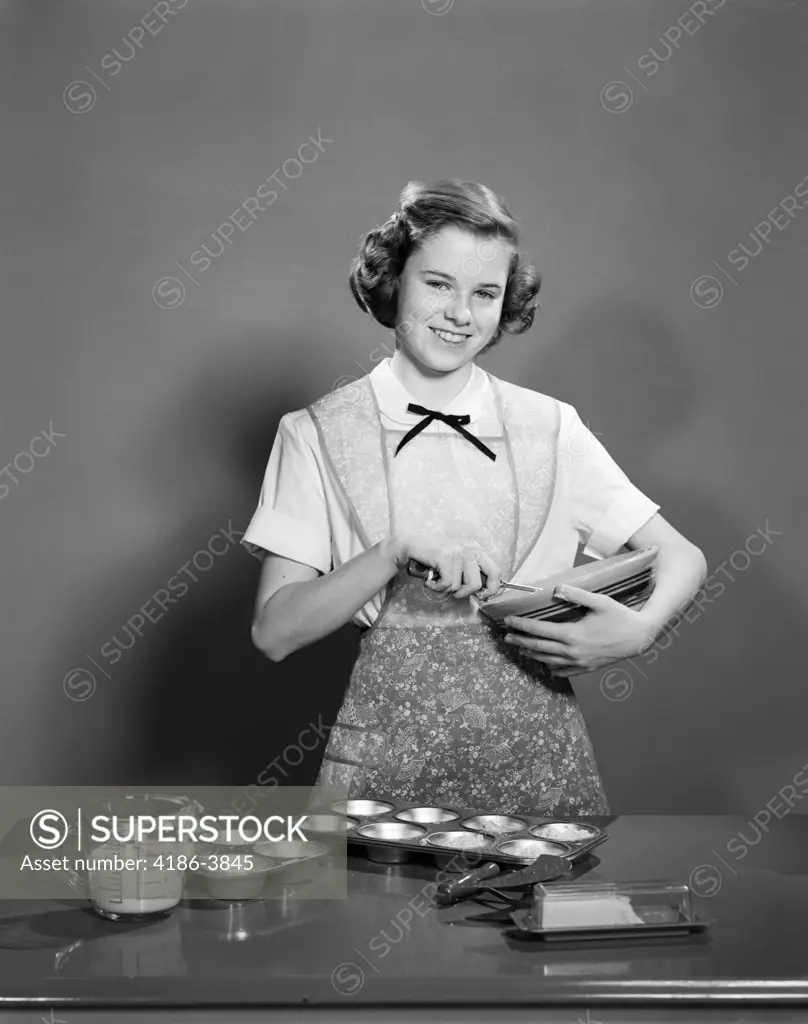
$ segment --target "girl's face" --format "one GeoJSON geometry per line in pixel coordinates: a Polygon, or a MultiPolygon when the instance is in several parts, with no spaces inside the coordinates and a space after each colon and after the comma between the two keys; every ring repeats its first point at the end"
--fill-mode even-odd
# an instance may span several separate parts
{"type": "Polygon", "coordinates": [[[455,371],[472,360],[490,341],[498,328],[513,247],[508,241],[492,238],[480,238],[456,226],[446,226],[411,253],[401,274],[395,332],[397,341],[406,356],[429,375],[441,375],[455,371]]]}

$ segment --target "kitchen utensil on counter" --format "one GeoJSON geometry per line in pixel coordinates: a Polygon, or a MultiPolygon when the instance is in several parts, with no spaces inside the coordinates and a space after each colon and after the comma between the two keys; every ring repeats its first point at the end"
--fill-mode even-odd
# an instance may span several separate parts
{"type": "Polygon", "coordinates": [[[522,889],[540,882],[548,882],[563,876],[571,870],[572,863],[567,857],[543,854],[527,866],[516,870],[503,872],[498,864],[490,861],[480,867],[462,874],[457,879],[450,879],[440,884],[434,896],[435,901],[441,905],[449,905],[475,896],[486,890],[495,892],[511,889],[522,889]]]}

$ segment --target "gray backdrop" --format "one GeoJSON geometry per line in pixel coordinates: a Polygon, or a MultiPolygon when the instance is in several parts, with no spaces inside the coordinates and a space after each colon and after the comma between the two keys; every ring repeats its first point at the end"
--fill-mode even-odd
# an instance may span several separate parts
{"type": "Polygon", "coordinates": [[[249,629],[259,565],[236,542],[252,515],[278,418],[378,362],[389,335],[358,311],[344,280],[360,234],[389,215],[406,180],[457,176],[484,182],[501,192],[522,224],[523,245],[544,274],[542,310],[529,334],[502,342],[483,362],[495,374],[572,402],[631,477],[709,557],[714,598],[658,653],[575,681],[614,810],[621,812],[754,811],[793,779],[808,759],[804,666],[804,427],[799,277],[808,224],[804,119],[799,119],[808,10],[788,0],[716,0],[700,5],[661,0],[291,0],[22,3],[2,5],[5,372],[2,379],[3,771],[4,783],[140,784],[161,781],[219,784],[312,780],[356,650],[352,627],[275,666],[251,647],[249,629]]]}

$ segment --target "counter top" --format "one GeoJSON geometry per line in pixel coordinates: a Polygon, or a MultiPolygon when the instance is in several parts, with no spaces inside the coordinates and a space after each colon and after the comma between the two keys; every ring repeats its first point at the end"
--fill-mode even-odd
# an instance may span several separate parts
{"type": "Polygon", "coordinates": [[[621,816],[603,820],[610,839],[593,852],[581,879],[618,881],[664,879],[692,884],[697,916],[715,921],[706,932],[672,939],[601,941],[552,947],[524,937],[476,902],[438,909],[422,892],[438,871],[430,859],[391,867],[368,862],[361,853],[349,854],[349,898],[321,902],[292,898],[240,904],[191,903],[177,907],[170,917],[149,923],[118,924],[99,919],[78,902],[4,901],[0,906],[0,1008],[32,1006],[109,1008],[328,1007],[359,1017],[362,1007],[518,1007],[639,1005],[660,1007],[757,1005],[771,1008],[808,1006],[808,816],[793,814],[766,822],[766,828],[736,816],[621,816]]]}

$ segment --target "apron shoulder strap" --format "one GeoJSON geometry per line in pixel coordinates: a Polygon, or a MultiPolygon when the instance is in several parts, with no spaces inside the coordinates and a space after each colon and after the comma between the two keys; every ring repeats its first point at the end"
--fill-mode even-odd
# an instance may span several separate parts
{"type": "Polygon", "coordinates": [[[555,398],[502,380],[489,374],[511,457],[517,486],[518,530],[514,568],[514,573],[519,569],[537,541],[545,525],[552,504],[559,465],[558,443],[561,419],[561,405],[555,398]]]}
{"type": "Polygon", "coordinates": [[[370,380],[365,376],[325,395],[306,408],[317,429],[319,443],[326,466],[344,500],[347,511],[364,546],[369,548],[390,534],[391,526],[382,428],[375,396],[370,380]]]}

